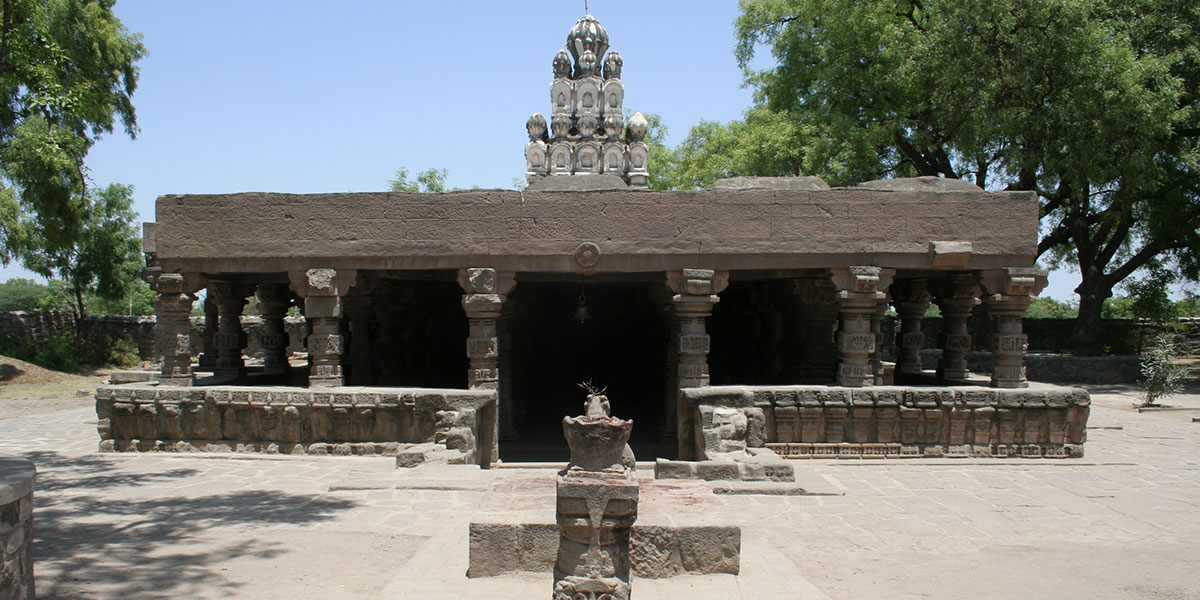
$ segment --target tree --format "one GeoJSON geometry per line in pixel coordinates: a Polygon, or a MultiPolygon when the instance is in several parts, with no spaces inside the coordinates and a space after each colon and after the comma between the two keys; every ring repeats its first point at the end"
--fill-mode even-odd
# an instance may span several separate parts
{"type": "Polygon", "coordinates": [[[1097,354],[1100,308],[1120,281],[1159,260],[1193,281],[1200,273],[1198,253],[1200,208],[1200,3],[1178,0],[896,0],[861,2],[854,0],[743,0],[737,26],[737,56],[744,69],[764,45],[778,65],[747,75],[764,108],[812,126],[818,134],[844,141],[856,165],[878,164],[882,173],[969,178],[985,189],[1034,190],[1040,197],[1044,235],[1037,250],[1042,261],[1075,263],[1081,271],[1079,314],[1072,337],[1076,354],[1097,354]]]}
{"type": "Polygon", "coordinates": [[[12,278],[0,285],[0,312],[38,310],[38,303],[48,292],[47,286],[29,279],[19,278],[12,278]]]}
{"type": "Polygon", "coordinates": [[[135,113],[131,100],[139,76],[135,63],[147,53],[137,34],[129,33],[112,12],[113,0],[0,0],[0,163],[2,167],[0,189],[0,258],[9,261],[18,253],[20,219],[30,220],[51,253],[62,253],[78,239],[88,186],[84,158],[99,135],[112,132],[118,121],[132,138],[137,132],[135,113]]]}
{"type": "Polygon", "coordinates": [[[442,193],[455,190],[447,188],[446,181],[448,174],[448,169],[429,168],[416,174],[415,180],[409,180],[409,170],[405,167],[400,167],[395,173],[395,178],[388,181],[390,191],[394,192],[423,193],[442,193]]]}
{"type": "Polygon", "coordinates": [[[137,281],[144,265],[140,242],[135,224],[136,215],[132,209],[132,187],[114,184],[85,196],[83,205],[79,211],[79,229],[75,231],[73,244],[61,245],[50,243],[49,234],[35,219],[22,233],[21,251],[25,267],[44,277],[61,279],[66,282],[74,302],[73,307],[77,324],[87,315],[85,296],[112,299],[124,298],[137,281]]]}

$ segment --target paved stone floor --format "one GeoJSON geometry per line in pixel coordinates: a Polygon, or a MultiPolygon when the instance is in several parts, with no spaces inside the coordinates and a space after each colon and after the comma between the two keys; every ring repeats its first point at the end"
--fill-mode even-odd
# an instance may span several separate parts
{"type": "MultiPolygon", "coordinates": [[[[1053,598],[1058,597],[1200,599],[1200,424],[1189,420],[1200,412],[1129,412],[1130,394],[1097,395],[1083,460],[874,460],[797,462],[798,474],[817,496],[725,496],[743,526],[743,574],[634,581],[635,599],[783,598],[1053,598]]],[[[511,476],[515,471],[449,467],[396,470],[387,458],[131,455],[98,454],[94,412],[83,409],[0,420],[0,452],[32,458],[41,473],[35,497],[37,587],[40,599],[161,598],[488,598],[549,597],[550,574],[467,580],[467,523],[491,478],[511,476]]]]}

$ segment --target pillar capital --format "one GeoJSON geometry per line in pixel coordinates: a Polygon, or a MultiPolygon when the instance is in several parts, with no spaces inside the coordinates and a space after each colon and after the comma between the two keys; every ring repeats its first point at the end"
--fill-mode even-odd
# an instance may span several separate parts
{"type": "Polygon", "coordinates": [[[1028,297],[1030,302],[1044,289],[1047,284],[1048,271],[1034,268],[1005,268],[981,272],[981,284],[985,292],[985,297],[998,301],[1004,301],[1006,296],[1015,300],[1020,297],[1028,297]]]}
{"type": "Polygon", "coordinates": [[[289,281],[290,289],[300,298],[319,297],[345,296],[358,281],[358,271],[354,269],[313,268],[306,270],[298,270],[289,272],[289,281]]]}

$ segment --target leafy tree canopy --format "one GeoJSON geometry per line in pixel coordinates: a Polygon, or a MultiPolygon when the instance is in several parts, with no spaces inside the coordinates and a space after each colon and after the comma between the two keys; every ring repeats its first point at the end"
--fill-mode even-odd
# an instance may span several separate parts
{"type": "Polygon", "coordinates": [[[409,180],[409,169],[401,166],[395,173],[395,177],[388,181],[389,191],[396,192],[421,193],[443,193],[449,191],[455,191],[460,188],[448,188],[446,182],[448,175],[448,169],[430,168],[417,173],[414,180],[409,180]]]}
{"type": "MultiPolygon", "coordinates": [[[[849,174],[933,175],[970,179],[985,188],[1035,191],[1040,197],[1044,235],[1037,250],[1044,261],[1073,261],[1081,271],[1079,317],[1073,338],[1078,353],[1095,353],[1101,306],[1118,282],[1157,261],[1194,280],[1199,274],[1200,198],[1200,3],[1181,0],[1020,0],[742,0],[735,55],[746,69],[758,51],[769,50],[776,66],[747,74],[761,104],[744,121],[772,122],[755,113],[767,111],[797,132],[796,160],[812,173],[837,181],[849,174]],[[829,147],[803,141],[812,139],[834,140],[829,147]]],[[[727,164],[760,166],[734,153],[726,154],[727,164]]],[[[716,141],[730,137],[717,128],[703,136],[716,141]]],[[[772,165],[765,171],[789,172],[772,165]]]]}
{"type": "Polygon", "coordinates": [[[139,35],[130,33],[112,13],[113,0],[0,0],[0,179],[0,256],[6,261],[22,252],[21,224],[30,221],[48,252],[60,253],[78,241],[87,187],[84,158],[97,137],[113,131],[118,122],[131,137],[138,131],[131,97],[137,85],[138,69],[134,64],[147,53],[139,35]]]}

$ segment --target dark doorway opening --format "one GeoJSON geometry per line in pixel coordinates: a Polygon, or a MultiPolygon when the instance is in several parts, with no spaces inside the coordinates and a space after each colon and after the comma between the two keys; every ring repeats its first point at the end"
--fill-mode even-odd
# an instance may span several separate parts
{"type": "Polygon", "coordinates": [[[635,421],[630,444],[640,461],[674,455],[674,444],[660,444],[661,430],[666,421],[668,313],[664,311],[664,300],[656,293],[662,282],[579,283],[519,281],[508,305],[510,348],[511,405],[517,440],[501,442],[500,454],[503,461],[568,461],[569,455],[560,425],[564,416],[582,414],[586,392],[577,384],[588,381],[606,390],[614,415],[635,421]],[[582,290],[590,318],[581,323],[576,318],[582,290]]]}

